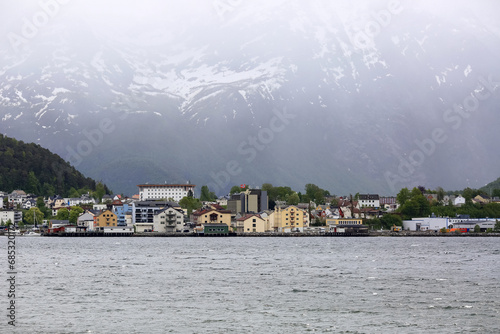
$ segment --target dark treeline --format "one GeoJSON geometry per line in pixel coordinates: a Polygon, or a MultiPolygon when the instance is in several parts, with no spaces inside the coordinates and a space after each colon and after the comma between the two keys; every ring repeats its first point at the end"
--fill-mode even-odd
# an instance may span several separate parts
{"type": "MultiPolygon", "coordinates": [[[[27,144],[21,141],[0,134],[0,190],[8,192],[18,189],[24,190],[26,193],[30,193],[42,196],[52,196],[56,194],[64,196],[74,195],[76,190],[81,193],[95,191],[97,185],[96,181],[83,175],[59,156],[36,144],[32,143],[27,144]]],[[[105,186],[105,193],[110,193],[110,190],[105,186]]]]}

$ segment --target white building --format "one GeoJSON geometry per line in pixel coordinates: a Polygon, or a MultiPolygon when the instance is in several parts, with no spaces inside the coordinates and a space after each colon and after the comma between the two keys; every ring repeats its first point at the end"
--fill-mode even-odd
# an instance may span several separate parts
{"type": "Polygon", "coordinates": [[[438,231],[443,228],[448,229],[450,223],[448,217],[424,217],[420,218],[412,218],[412,220],[403,220],[403,229],[411,231],[427,231],[429,230],[438,231]]]}
{"type": "Polygon", "coordinates": [[[466,201],[464,197],[460,195],[459,195],[455,198],[454,202],[454,206],[459,206],[464,205],[466,201]]]}
{"type": "Polygon", "coordinates": [[[155,200],[168,199],[172,199],[178,202],[183,198],[188,196],[190,191],[192,195],[194,194],[195,185],[187,183],[188,184],[148,184],[138,185],[139,189],[139,197],[141,201],[155,200]]]}
{"type": "Polygon", "coordinates": [[[375,194],[360,194],[359,197],[358,201],[360,209],[361,208],[366,207],[370,207],[379,208],[380,204],[379,195],[375,194]]]}
{"type": "Polygon", "coordinates": [[[6,224],[9,220],[17,226],[22,220],[22,211],[13,210],[9,211],[0,211],[0,223],[6,224]]]}
{"type": "Polygon", "coordinates": [[[131,226],[107,226],[105,227],[100,227],[96,230],[103,232],[106,236],[106,234],[119,234],[132,235],[134,232],[134,228],[131,226]]]}
{"type": "Polygon", "coordinates": [[[443,228],[448,229],[452,227],[455,228],[463,228],[472,226],[473,229],[476,224],[481,227],[481,229],[493,228],[495,224],[496,220],[495,218],[483,218],[477,219],[465,217],[455,217],[451,218],[447,217],[425,217],[421,218],[412,218],[412,220],[403,220],[403,229],[413,231],[423,231],[432,230],[437,231],[443,228]]]}
{"type": "Polygon", "coordinates": [[[153,231],[163,233],[167,232],[171,233],[176,232],[182,232],[184,228],[183,229],[184,221],[184,216],[183,212],[170,207],[170,208],[163,209],[155,212],[153,219],[153,231]]]}
{"type": "Polygon", "coordinates": [[[27,198],[27,194],[22,190],[15,190],[10,194],[8,196],[8,202],[13,204],[16,205],[22,205],[22,204],[27,198]]]}
{"type": "Polygon", "coordinates": [[[85,196],[83,196],[79,198],[64,198],[65,203],[69,204],[67,205],[70,206],[76,206],[84,204],[92,204],[92,205],[96,204],[96,202],[93,198],[83,195],[85,196]]]}
{"type": "Polygon", "coordinates": [[[85,212],[80,215],[77,220],[77,226],[82,227],[87,227],[87,231],[94,231],[95,229],[95,225],[94,214],[90,212],[85,212]]]}

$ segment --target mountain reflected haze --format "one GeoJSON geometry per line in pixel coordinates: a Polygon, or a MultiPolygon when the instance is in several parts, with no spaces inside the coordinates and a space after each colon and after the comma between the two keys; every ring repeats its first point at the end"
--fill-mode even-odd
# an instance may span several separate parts
{"type": "Polygon", "coordinates": [[[500,124],[498,105],[500,101],[500,4],[495,1],[358,1],[351,3],[336,1],[201,1],[144,1],[132,3],[120,1],[41,1],[4,2],[0,16],[0,132],[23,141],[33,141],[62,156],[86,175],[104,181],[114,192],[133,194],[141,182],[158,182],[207,184],[221,196],[233,185],[243,183],[258,186],[265,182],[290,186],[300,192],[306,183],[317,183],[335,195],[360,191],[394,195],[401,187],[423,185],[429,188],[462,189],[468,186],[477,188],[497,178],[500,158],[496,135],[500,124]]]}

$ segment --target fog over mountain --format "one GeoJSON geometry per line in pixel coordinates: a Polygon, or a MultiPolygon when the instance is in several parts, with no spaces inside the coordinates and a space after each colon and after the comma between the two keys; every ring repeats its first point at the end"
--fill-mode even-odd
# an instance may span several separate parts
{"type": "Polygon", "coordinates": [[[499,177],[500,155],[498,132],[500,125],[500,3],[496,1],[355,1],[281,1],[193,0],[180,2],[149,0],[131,4],[125,1],[42,0],[3,3],[0,18],[0,133],[26,141],[33,141],[62,156],[89,177],[103,181],[116,192],[134,194],[138,183],[155,182],[207,184],[220,195],[227,192],[232,185],[244,183],[256,186],[268,182],[302,191],[306,183],[315,183],[337,195],[359,192],[395,194],[401,187],[423,185],[429,188],[462,189],[467,186],[478,188],[499,177]]]}

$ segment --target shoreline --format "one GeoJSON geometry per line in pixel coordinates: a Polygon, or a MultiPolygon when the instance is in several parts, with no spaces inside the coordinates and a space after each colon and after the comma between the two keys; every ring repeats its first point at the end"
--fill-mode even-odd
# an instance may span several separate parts
{"type": "MultiPolygon", "coordinates": [[[[500,237],[500,233],[457,233],[425,232],[421,232],[401,231],[397,232],[387,231],[371,231],[366,234],[327,233],[302,233],[298,232],[288,233],[246,233],[240,234],[236,233],[224,234],[208,234],[208,235],[192,233],[143,233],[125,234],[117,233],[113,234],[95,233],[64,233],[49,235],[43,235],[40,237],[79,237],[83,238],[104,237],[142,237],[149,238],[154,237],[159,238],[194,237],[198,238],[211,237],[242,237],[240,238],[257,237],[270,238],[277,237],[364,237],[362,238],[370,237],[500,237]]],[[[28,237],[21,235],[14,235],[17,237],[28,237]]],[[[8,233],[0,234],[7,237],[8,233]]]]}

